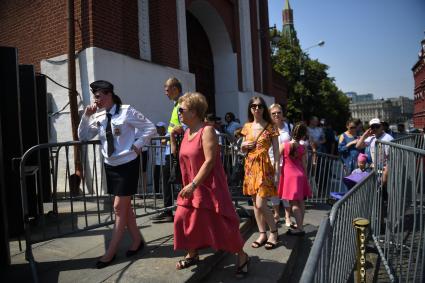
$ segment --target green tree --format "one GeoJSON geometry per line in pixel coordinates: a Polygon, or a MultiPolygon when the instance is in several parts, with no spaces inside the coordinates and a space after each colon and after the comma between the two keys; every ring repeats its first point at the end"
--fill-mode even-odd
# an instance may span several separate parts
{"type": "Polygon", "coordinates": [[[307,120],[312,116],[317,116],[331,122],[333,126],[336,130],[341,131],[345,129],[345,123],[350,118],[349,107],[349,101],[342,91],[337,88],[334,78],[328,76],[328,66],[316,60],[311,60],[307,54],[303,52],[297,40],[289,40],[284,36],[281,38],[276,50],[272,56],[272,65],[274,69],[284,77],[287,83],[288,91],[287,116],[291,121],[307,120]]]}

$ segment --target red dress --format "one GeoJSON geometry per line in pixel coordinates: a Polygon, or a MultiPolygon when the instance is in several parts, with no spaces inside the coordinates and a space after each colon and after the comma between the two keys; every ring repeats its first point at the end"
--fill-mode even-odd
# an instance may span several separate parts
{"type": "Polygon", "coordinates": [[[303,156],[306,152],[304,145],[298,145],[296,157],[294,159],[289,156],[291,143],[287,142],[284,147],[283,158],[284,156],[283,166],[281,167],[281,171],[278,192],[279,198],[287,200],[303,200],[307,197],[311,197],[312,194],[304,168],[302,161],[303,156]]]}
{"type": "MultiPolygon", "coordinates": [[[[194,191],[192,197],[188,198],[181,198],[179,194],[177,201],[177,208],[174,219],[174,249],[199,249],[211,247],[217,250],[222,250],[234,253],[240,251],[244,244],[239,229],[239,218],[232,203],[231,196],[228,189],[227,180],[220,158],[220,152],[217,148],[217,153],[214,167],[210,174],[194,191]]],[[[183,187],[190,184],[200,169],[205,160],[202,144],[203,126],[192,140],[188,140],[188,130],[184,135],[181,145],[179,158],[182,176],[183,187]]]]}

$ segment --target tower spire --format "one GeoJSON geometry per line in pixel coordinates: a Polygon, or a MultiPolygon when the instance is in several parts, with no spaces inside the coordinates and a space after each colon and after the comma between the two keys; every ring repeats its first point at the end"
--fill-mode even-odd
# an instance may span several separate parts
{"type": "Polygon", "coordinates": [[[294,26],[293,17],[293,11],[290,6],[289,0],[285,0],[284,10],[282,12],[283,21],[282,36],[286,37],[289,41],[291,45],[298,43],[298,42],[294,26]]]}

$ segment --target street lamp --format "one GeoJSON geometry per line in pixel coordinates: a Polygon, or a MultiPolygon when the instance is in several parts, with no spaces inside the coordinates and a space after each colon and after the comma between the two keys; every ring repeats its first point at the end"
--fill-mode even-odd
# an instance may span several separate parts
{"type": "Polygon", "coordinates": [[[299,61],[300,65],[300,76],[304,76],[305,75],[305,71],[302,65],[302,59],[304,54],[309,50],[315,47],[323,47],[325,43],[326,42],[322,40],[317,43],[313,45],[308,47],[308,48],[303,49],[300,55],[299,61]]]}
{"type": "MultiPolygon", "coordinates": [[[[303,76],[304,78],[305,73],[304,66],[303,68],[302,60],[307,51],[315,47],[320,47],[324,46],[325,42],[325,41],[322,40],[317,43],[302,50],[299,58],[300,70],[300,81],[301,83],[303,76]]],[[[301,120],[304,121],[304,111],[301,111],[301,120]]],[[[300,103],[301,105],[303,104],[302,93],[300,96],[300,103]]]]}

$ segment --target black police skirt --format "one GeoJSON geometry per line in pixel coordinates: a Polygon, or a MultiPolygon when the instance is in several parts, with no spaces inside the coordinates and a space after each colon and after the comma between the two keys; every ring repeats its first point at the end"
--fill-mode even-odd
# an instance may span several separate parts
{"type": "Polygon", "coordinates": [[[108,194],[111,194],[117,196],[129,196],[133,195],[137,192],[139,176],[140,166],[140,160],[139,155],[137,158],[127,163],[120,165],[116,166],[112,166],[104,163],[104,165],[106,176],[107,190],[108,194]]]}

